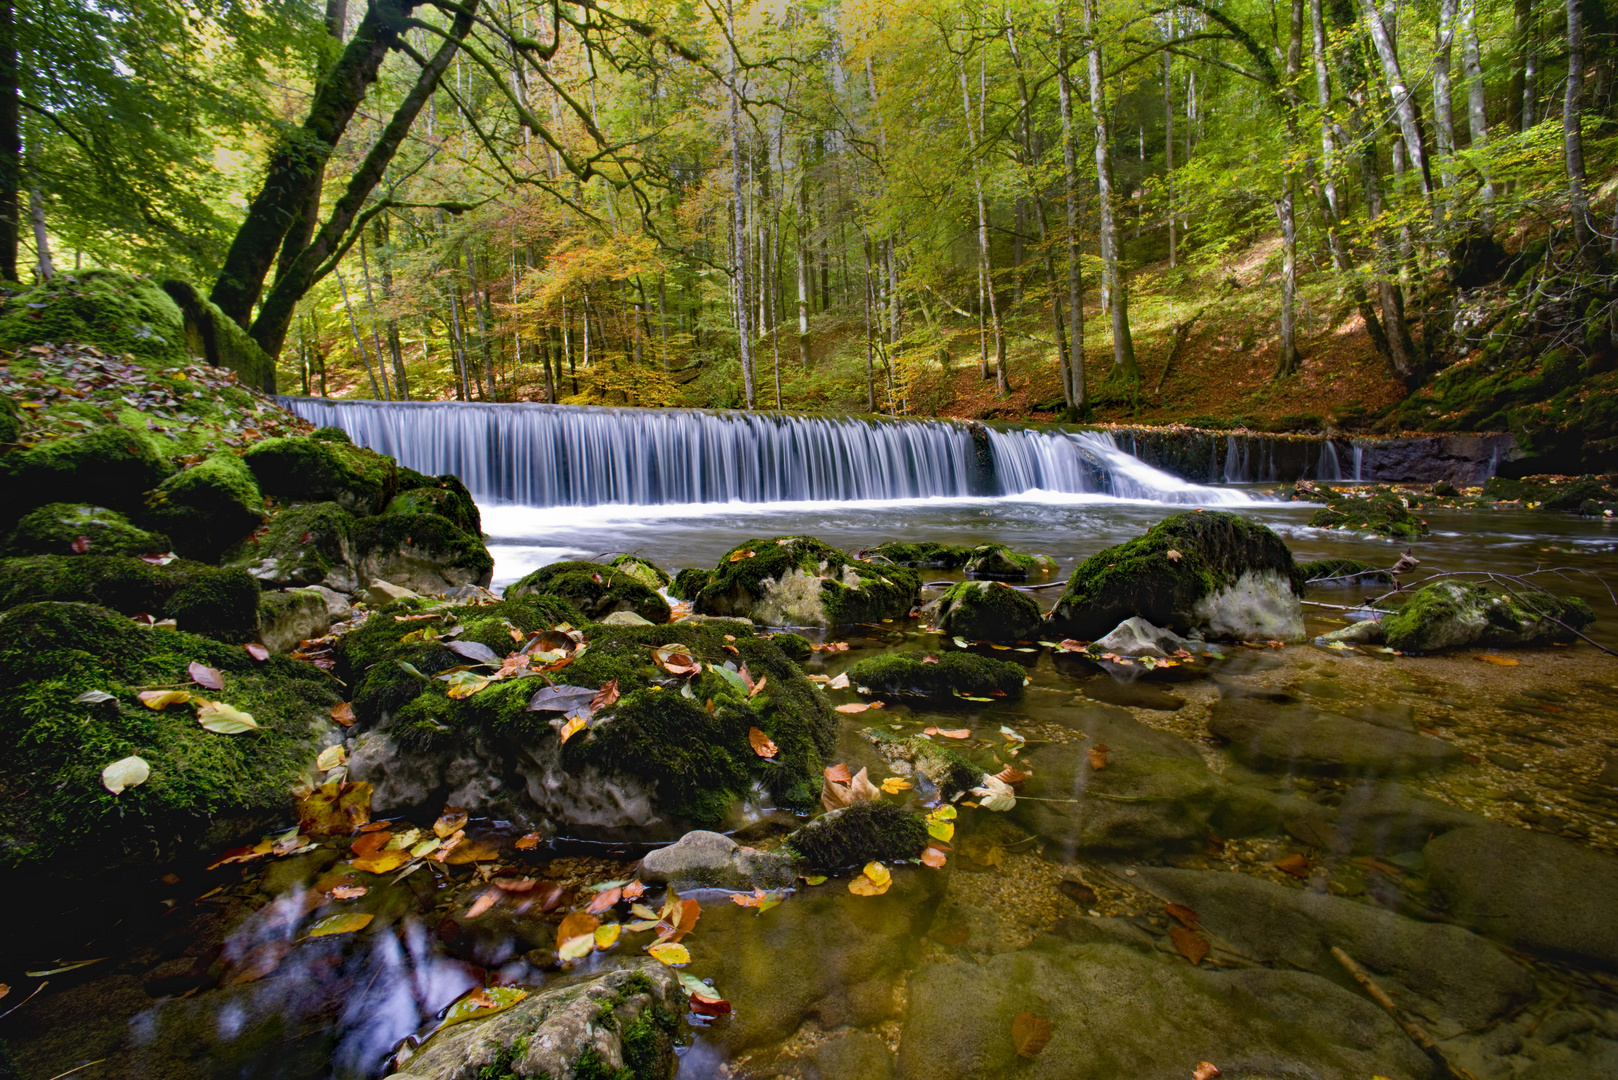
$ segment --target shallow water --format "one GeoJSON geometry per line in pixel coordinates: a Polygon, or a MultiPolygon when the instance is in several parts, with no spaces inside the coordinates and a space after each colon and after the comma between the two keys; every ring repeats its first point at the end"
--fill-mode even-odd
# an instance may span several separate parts
{"type": "MultiPolygon", "coordinates": [[[[1618,1076],[1618,874],[1593,853],[1618,854],[1618,663],[1589,645],[1511,652],[1515,666],[1480,661],[1478,650],[1429,657],[1233,644],[1217,659],[1159,671],[1102,667],[1048,650],[984,650],[1027,667],[1024,699],[941,707],[901,702],[844,718],[841,759],[879,779],[896,772],[858,732],[875,724],[905,735],[933,726],[972,731],[958,744],[989,772],[1011,763],[1034,772],[1012,813],[962,810],[946,868],[897,867],[888,895],[858,898],[836,877],[760,914],[704,893],[689,969],[733,1003],[734,1016],[689,1029],[680,1077],[1187,1077],[1204,1060],[1231,1076],[1427,1077],[1437,1068],[1332,956],[1334,945],[1364,966],[1457,1071],[1527,1080],[1618,1076]],[[1311,736],[1287,759],[1242,757],[1210,728],[1266,709],[1305,726],[1353,724],[1330,754],[1311,736]],[[1412,739],[1447,744],[1454,757],[1425,774],[1365,764],[1364,752],[1412,739]],[[1016,1056],[1009,1025],[1024,1010],[1051,1020],[1053,1041],[1031,1061],[1016,1056]],[[1192,966],[1170,901],[1191,908],[1210,954],[1192,966]],[[1098,771],[1086,754],[1104,742],[1110,758],[1098,771]]],[[[398,882],[383,875],[345,908],[320,895],[339,852],[322,848],[205,871],[211,853],[91,896],[48,887],[25,924],[47,928],[8,948],[2,1013],[48,979],[47,988],[0,1022],[24,1076],[44,1080],[93,1061],[73,1076],[344,1078],[380,1075],[401,1039],[430,1032],[443,1009],[476,984],[554,985],[553,926],[568,907],[465,917],[484,885],[478,866],[428,867],[398,882]],[[361,933],[311,939],[310,924],[342,908],[376,916],[361,933]],[[38,977],[25,974],[101,957],[89,967],[38,977]]],[[[998,542],[1056,556],[1063,570],[1163,518],[1163,504],[1032,494],[1016,498],[823,506],[483,509],[500,585],[555,559],[632,551],[668,569],[710,565],[741,539],[805,532],[852,551],[891,539],[998,542]]],[[[1432,536],[1410,545],[1425,569],[1521,572],[1566,567],[1554,584],[1597,605],[1596,640],[1618,645],[1618,613],[1592,573],[1615,577],[1618,528],[1603,522],[1542,514],[1431,511],[1432,536]]],[[[519,852],[502,822],[478,821],[472,831],[500,845],[499,866],[523,865],[569,889],[620,876],[639,850],[570,845],[519,852]]],[[[1387,565],[1404,546],[1305,528],[1310,506],[1255,501],[1240,510],[1278,529],[1301,559],[1348,555],[1387,565]]],[[[840,633],[849,651],[812,657],[808,671],[831,675],[878,650],[956,647],[908,621],[840,633]]],[[[639,954],[645,933],[581,963],[586,972],[639,954]]],[[[1309,599],[1350,608],[1366,594],[1343,588],[1312,592],[1309,599]]],[[[1335,607],[1308,607],[1311,633],[1343,625],[1335,607]]],[[[777,830],[767,819],[740,835],[766,846],[777,830]]],[[[828,691],[835,703],[868,700],[851,691],[828,691]]]]}

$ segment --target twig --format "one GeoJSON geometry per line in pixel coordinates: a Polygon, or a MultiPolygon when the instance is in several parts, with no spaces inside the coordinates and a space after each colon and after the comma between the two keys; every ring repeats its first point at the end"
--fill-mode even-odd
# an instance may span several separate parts
{"type": "Polygon", "coordinates": [[[46,988],[49,984],[48,980],[45,980],[26,998],[9,1009],[4,1013],[0,1013],[0,1020],[21,1008],[46,988]]]}
{"type": "Polygon", "coordinates": [[[1373,1000],[1386,1011],[1420,1049],[1429,1056],[1438,1067],[1440,1076],[1454,1078],[1458,1080],[1473,1080],[1468,1073],[1451,1065],[1429,1033],[1418,1024],[1405,1018],[1394,1001],[1353,958],[1338,946],[1331,946],[1331,953],[1373,1000]]]}
{"type": "Polygon", "coordinates": [[[81,1065],[58,1074],[49,1080],[60,1080],[82,1070],[104,1062],[109,1059],[104,1058],[88,1062],[81,1065]]]}

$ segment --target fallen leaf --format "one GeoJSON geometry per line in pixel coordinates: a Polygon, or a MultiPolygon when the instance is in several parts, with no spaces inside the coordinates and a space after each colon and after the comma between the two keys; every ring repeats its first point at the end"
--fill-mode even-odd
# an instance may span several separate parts
{"type": "Polygon", "coordinates": [[[1174,926],[1169,929],[1170,938],[1177,951],[1195,966],[1208,955],[1210,948],[1208,940],[1198,931],[1181,926],[1174,926]]]}
{"type": "Polygon", "coordinates": [[[849,882],[848,888],[850,892],[856,895],[869,897],[882,895],[888,891],[892,882],[891,872],[880,862],[873,861],[866,864],[861,874],[849,882]]]}
{"type": "Polygon", "coordinates": [[[198,723],[208,731],[224,734],[238,734],[261,729],[251,715],[222,702],[200,701],[197,717],[198,723]]]}
{"type": "Polygon", "coordinates": [[[1492,654],[1485,653],[1478,656],[1477,659],[1483,662],[1499,666],[1519,666],[1519,660],[1513,658],[1492,654]]]}
{"type": "Polygon", "coordinates": [[[374,914],[362,912],[345,912],[322,919],[311,925],[308,936],[312,938],[349,933],[363,929],[373,921],[374,914]]]}
{"type": "Polygon", "coordinates": [[[952,821],[942,819],[930,814],[926,820],[927,832],[935,840],[947,843],[952,841],[955,827],[952,821]]]}
{"type": "Polygon", "coordinates": [[[691,959],[689,952],[685,946],[671,941],[652,944],[646,951],[654,958],[667,966],[677,966],[689,963],[691,959]]]}
{"type": "Polygon", "coordinates": [[[187,703],[191,701],[191,695],[189,691],[181,690],[152,690],[139,692],[136,697],[149,708],[155,711],[161,711],[172,705],[187,703]]]}
{"type": "Polygon", "coordinates": [[[493,861],[499,859],[499,850],[496,844],[488,840],[464,840],[452,847],[445,841],[445,849],[437,857],[438,861],[451,865],[464,865],[476,862],[493,861]]]}
{"type": "Polygon", "coordinates": [[[501,891],[496,888],[486,890],[479,895],[466,912],[465,918],[474,919],[485,913],[497,903],[501,896],[501,891]]]}
{"type": "Polygon", "coordinates": [[[341,702],[330,710],[330,718],[343,727],[351,727],[355,724],[357,719],[349,702],[341,702]]]}
{"type": "Polygon", "coordinates": [[[935,727],[930,727],[924,730],[924,734],[953,739],[969,739],[972,733],[970,729],[942,729],[935,727]]]}
{"type": "Polygon", "coordinates": [[[890,795],[896,795],[905,790],[913,789],[914,785],[910,780],[895,776],[884,779],[881,785],[883,792],[890,795]]]}
{"type": "Polygon", "coordinates": [[[192,681],[198,685],[210,690],[218,691],[223,689],[223,675],[218,669],[210,668],[196,661],[191,661],[188,666],[187,672],[192,681]]]}
{"type": "Polygon", "coordinates": [[[583,935],[592,935],[601,923],[594,916],[583,912],[572,912],[566,916],[558,926],[557,941],[565,941],[583,935]]]}
{"type": "Polygon", "coordinates": [[[596,929],[593,936],[595,948],[599,950],[607,949],[617,942],[622,930],[622,925],[616,922],[604,924],[596,929]]]}
{"type": "Polygon", "coordinates": [[[328,894],[334,900],[347,900],[361,898],[369,892],[369,887],[361,885],[340,885],[332,888],[328,894]]]}
{"type": "Polygon", "coordinates": [[[866,768],[862,768],[847,784],[829,782],[823,785],[822,796],[822,804],[828,811],[866,801],[878,801],[881,797],[881,790],[870,782],[866,768]]]}
{"type": "Polygon", "coordinates": [[[932,868],[941,868],[947,863],[947,853],[936,846],[929,845],[923,852],[920,858],[923,864],[932,868]]]}
{"type": "Polygon", "coordinates": [[[850,688],[850,681],[846,672],[843,672],[834,677],[826,684],[829,689],[844,690],[850,688]]]}
{"type": "Polygon", "coordinates": [[[533,850],[538,846],[542,839],[539,833],[535,832],[531,832],[519,838],[514,845],[518,850],[533,850]]]}
{"type": "Polygon", "coordinates": [[[83,554],[88,552],[91,548],[91,543],[88,537],[81,535],[76,537],[70,544],[70,550],[76,554],[83,554]]]}
{"type": "Polygon", "coordinates": [[[470,671],[458,671],[451,674],[447,681],[446,695],[451,699],[460,700],[474,695],[489,685],[492,681],[489,677],[470,671]]]}
{"type": "Polygon", "coordinates": [[[851,783],[851,776],[846,763],[839,763],[823,770],[826,782],[845,784],[851,783]]]}
{"type": "Polygon", "coordinates": [[[328,771],[345,764],[347,757],[346,749],[341,743],[326,747],[316,758],[316,768],[321,771],[328,771]]]}
{"type": "Polygon", "coordinates": [[[283,939],[261,943],[247,950],[227,977],[222,981],[224,986],[239,986],[259,980],[274,972],[291,949],[291,943],[283,939]]]}
{"type": "Polygon", "coordinates": [[[1200,923],[1200,916],[1197,912],[1182,904],[1171,902],[1164,906],[1164,911],[1187,929],[1196,929],[1200,923]]]}
{"type": "Polygon", "coordinates": [[[99,690],[90,690],[79,695],[73,699],[74,703],[83,704],[99,704],[116,700],[115,695],[99,690]]]}
{"type": "Polygon", "coordinates": [[[370,803],[372,788],[368,782],[343,782],[334,779],[298,799],[299,829],[311,835],[341,835],[351,833],[370,822],[370,803]]]}
{"type": "MultiPolygon", "coordinates": [[[[1210,1080],[1221,1075],[1220,1070],[1210,1062],[1201,1061],[1194,1070],[1192,1080],[1210,1080]]],[[[1373,1077],[1373,1080],[1382,1080],[1382,1078],[1373,1077]]]]}
{"type": "Polygon", "coordinates": [[[780,900],[777,894],[755,887],[751,895],[740,893],[731,894],[731,901],[738,906],[757,909],[760,913],[780,904],[780,900]]]}
{"type": "Polygon", "coordinates": [[[385,874],[397,869],[412,859],[408,851],[394,849],[378,851],[355,859],[351,863],[356,870],[376,874],[385,874]]]}
{"type": "Polygon", "coordinates": [[[450,641],[444,646],[451,651],[465,658],[498,667],[502,659],[491,649],[487,646],[475,641],[450,641]]]}
{"type": "Polygon", "coordinates": [[[599,689],[594,695],[589,704],[592,713],[610,706],[618,701],[620,696],[618,680],[613,678],[599,689]]]}
{"type": "Polygon", "coordinates": [[[572,737],[588,725],[588,717],[581,715],[576,715],[566,721],[559,730],[560,741],[563,745],[572,737]]]}
{"type": "Polygon", "coordinates": [[[738,550],[729,555],[728,561],[732,563],[755,557],[756,552],[751,550],[738,550]]]}
{"type": "Polygon", "coordinates": [[[752,686],[749,695],[750,699],[756,697],[765,687],[767,683],[767,675],[760,677],[752,686]]]}
{"type": "Polygon", "coordinates": [[[825,883],[828,879],[827,875],[817,874],[802,877],[807,886],[817,886],[825,883]]]}
{"type": "Polygon", "coordinates": [[[1023,1012],[1013,1019],[1011,1032],[1013,1044],[1019,1056],[1030,1059],[1037,1057],[1050,1041],[1052,1036],[1052,1028],[1048,1019],[1030,1012],[1023,1012]]]}
{"type": "Polygon", "coordinates": [[[859,702],[843,703],[835,707],[835,711],[846,714],[855,714],[865,712],[873,706],[869,703],[859,702]]]}
{"type": "Polygon", "coordinates": [[[1170,561],[1178,563],[1183,558],[1182,553],[1174,549],[1170,549],[1165,552],[1165,555],[1170,561]]]}
{"type": "Polygon", "coordinates": [[[477,1017],[481,1017],[510,1008],[528,996],[528,991],[516,987],[497,986],[493,987],[475,987],[452,1005],[445,1013],[443,1026],[450,1026],[477,1017]]]}
{"type": "Polygon", "coordinates": [[[610,909],[620,900],[622,891],[618,886],[598,893],[590,902],[586,910],[593,915],[598,915],[610,909]]]}
{"type": "Polygon", "coordinates": [[[589,954],[595,950],[594,930],[589,933],[563,939],[559,933],[556,951],[559,958],[565,961],[577,960],[589,954]]]}
{"type": "Polygon", "coordinates": [[[1032,771],[1024,771],[1008,766],[999,773],[995,775],[995,779],[999,780],[1003,783],[1014,786],[1024,782],[1032,777],[1032,771]]]}
{"type": "Polygon", "coordinates": [[[112,794],[117,795],[128,789],[143,784],[150,776],[150,765],[140,756],[130,756],[118,760],[106,766],[101,773],[102,784],[112,794]]]}
{"type": "Polygon", "coordinates": [[[1100,744],[1087,749],[1087,755],[1090,767],[1094,771],[1100,771],[1106,768],[1110,751],[1110,747],[1104,744],[1100,744]]]}
{"type": "Polygon", "coordinates": [[[629,900],[637,899],[643,895],[645,891],[645,885],[638,881],[631,881],[623,886],[622,891],[622,899],[629,900]]]}
{"type": "Polygon", "coordinates": [[[394,836],[390,831],[384,829],[379,831],[361,834],[352,844],[350,850],[351,856],[356,858],[370,855],[385,848],[394,836]]]}
{"type": "Polygon", "coordinates": [[[999,812],[1007,812],[1016,806],[1016,792],[1010,785],[994,776],[982,774],[982,786],[971,789],[971,793],[979,798],[979,806],[984,809],[999,812]]]}
{"type": "Polygon", "coordinates": [[[751,727],[748,734],[751,747],[758,757],[767,759],[774,758],[778,752],[778,748],[759,727],[751,727]]]}
{"type": "Polygon", "coordinates": [[[686,676],[700,674],[701,666],[691,655],[685,646],[676,643],[662,646],[652,651],[656,662],[671,674],[686,676]]]}
{"type": "Polygon", "coordinates": [[[432,828],[435,835],[441,839],[445,838],[464,828],[467,823],[469,815],[465,809],[446,805],[442,814],[435,822],[432,828]]]}
{"type": "Polygon", "coordinates": [[[1310,870],[1309,860],[1303,855],[1295,853],[1288,855],[1272,864],[1277,868],[1291,875],[1301,878],[1307,878],[1310,870]]]}

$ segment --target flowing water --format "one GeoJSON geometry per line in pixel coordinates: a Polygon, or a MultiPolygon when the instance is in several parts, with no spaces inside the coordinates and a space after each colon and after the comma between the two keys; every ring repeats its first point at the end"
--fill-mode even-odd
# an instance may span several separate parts
{"type": "MultiPolygon", "coordinates": [[[[893,772],[859,731],[969,730],[960,747],[990,772],[1008,763],[1032,772],[1012,813],[962,810],[945,869],[899,866],[886,896],[857,897],[836,877],[761,913],[704,893],[689,972],[712,980],[735,1014],[684,1031],[680,1077],[1187,1078],[1205,1060],[1232,1076],[1366,1079],[1464,1075],[1534,1079],[1618,1077],[1618,663],[1589,644],[1481,656],[1480,649],[1426,658],[1251,642],[1203,663],[1154,671],[1097,664],[1039,646],[981,652],[1024,665],[1030,682],[1023,699],[932,707],[904,703],[844,717],[839,757],[879,779],[893,772]],[[1210,726],[1260,712],[1312,731],[1289,760],[1238,761],[1210,726]],[[1052,1042],[1030,1059],[1017,1056],[1012,1021],[1026,1011],[1050,1020],[1052,1042]],[[1436,1053],[1375,1003],[1332,948],[1365,969],[1436,1053]],[[1398,752],[1415,738],[1449,745],[1443,767],[1417,771],[1398,752]]],[[[1079,560],[1191,505],[1228,508],[1276,528],[1300,559],[1347,555],[1387,566],[1406,545],[1307,528],[1308,506],[1271,501],[1256,487],[1198,487],[1143,465],[1100,436],[971,430],[962,426],[531,408],[296,405],[423,472],[457,471],[478,496],[500,587],[553,560],[635,553],[669,570],[710,565],[741,540],[807,533],[851,552],[888,540],[995,541],[1057,558],[1060,582],[1079,560]]],[[[379,1075],[401,1040],[431,1031],[443,1010],[472,987],[502,982],[539,989],[619,962],[638,948],[621,945],[559,975],[549,954],[556,917],[463,916],[483,886],[469,865],[376,882],[359,904],[376,919],[361,933],[311,939],[307,929],[339,850],[320,846],[281,858],[204,870],[214,852],[121,884],[117,898],[45,895],[34,902],[76,921],[73,935],[25,957],[30,972],[100,957],[98,964],[39,977],[8,969],[1,1013],[47,978],[49,987],[0,1026],[30,1080],[75,1076],[343,1078],[379,1075]]],[[[1547,581],[1596,605],[1595,641],[1618,646],[1618,613],[1596,575],[1615,576],[1618,526],[1536,512],[1428,511],[1432,535],[1408,545],[1426,569],[1558,573],[1547,581]]],[[[560,842],[519,853],[504,822],[476,821],[471,831],[502,846],[502,864],[523,864],[568,888],[620,876],[645,847],[560,842]]],[[[912,619],[810,637],[848,643],[847,652],[816,652],[805,669],[828,676],[882,650],[957,648],[912,619]]],[[[1340,626],[1371,590],[1314,589],[1305,612],[1312,635],[1340,626]]],[[[739,836],[768,845],[776,823],[764,819],[739,836]]],[[[827,691],[837,704],[867,700],[851,691],[827,691]]]]}

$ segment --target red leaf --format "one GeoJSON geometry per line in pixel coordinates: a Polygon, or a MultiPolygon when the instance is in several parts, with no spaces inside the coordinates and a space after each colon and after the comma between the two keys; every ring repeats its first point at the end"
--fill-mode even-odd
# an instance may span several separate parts
{"type": "Polygon", "coordinates": [[[619,902],[622,892],[621,886],[603,891],[597,894],[587,907],[587,911],[591,914],[599,914],[606,911],[619,902]]]}
{"type": "Polygon", "coordinates": [[[188,665],[187,672],[192,681],[198,685],[210,690],[219,691],[224,689],[222,674],[219,670],[208,667],[195,660],[188,665]]]}
{"type": "Polygon", "coordinates": [[[258,643],[247,643],[243,648],[257,661],[262,662],[269,659],[270,654],[266,647],[258,643]]]}
{"type": "Polygon", "coordinates": [[[76,554],[80,554],[87,553],[90,549],[91,545],[88,538],[82,535],[76,537],[70,544],[71,550],[76,554]]]}

